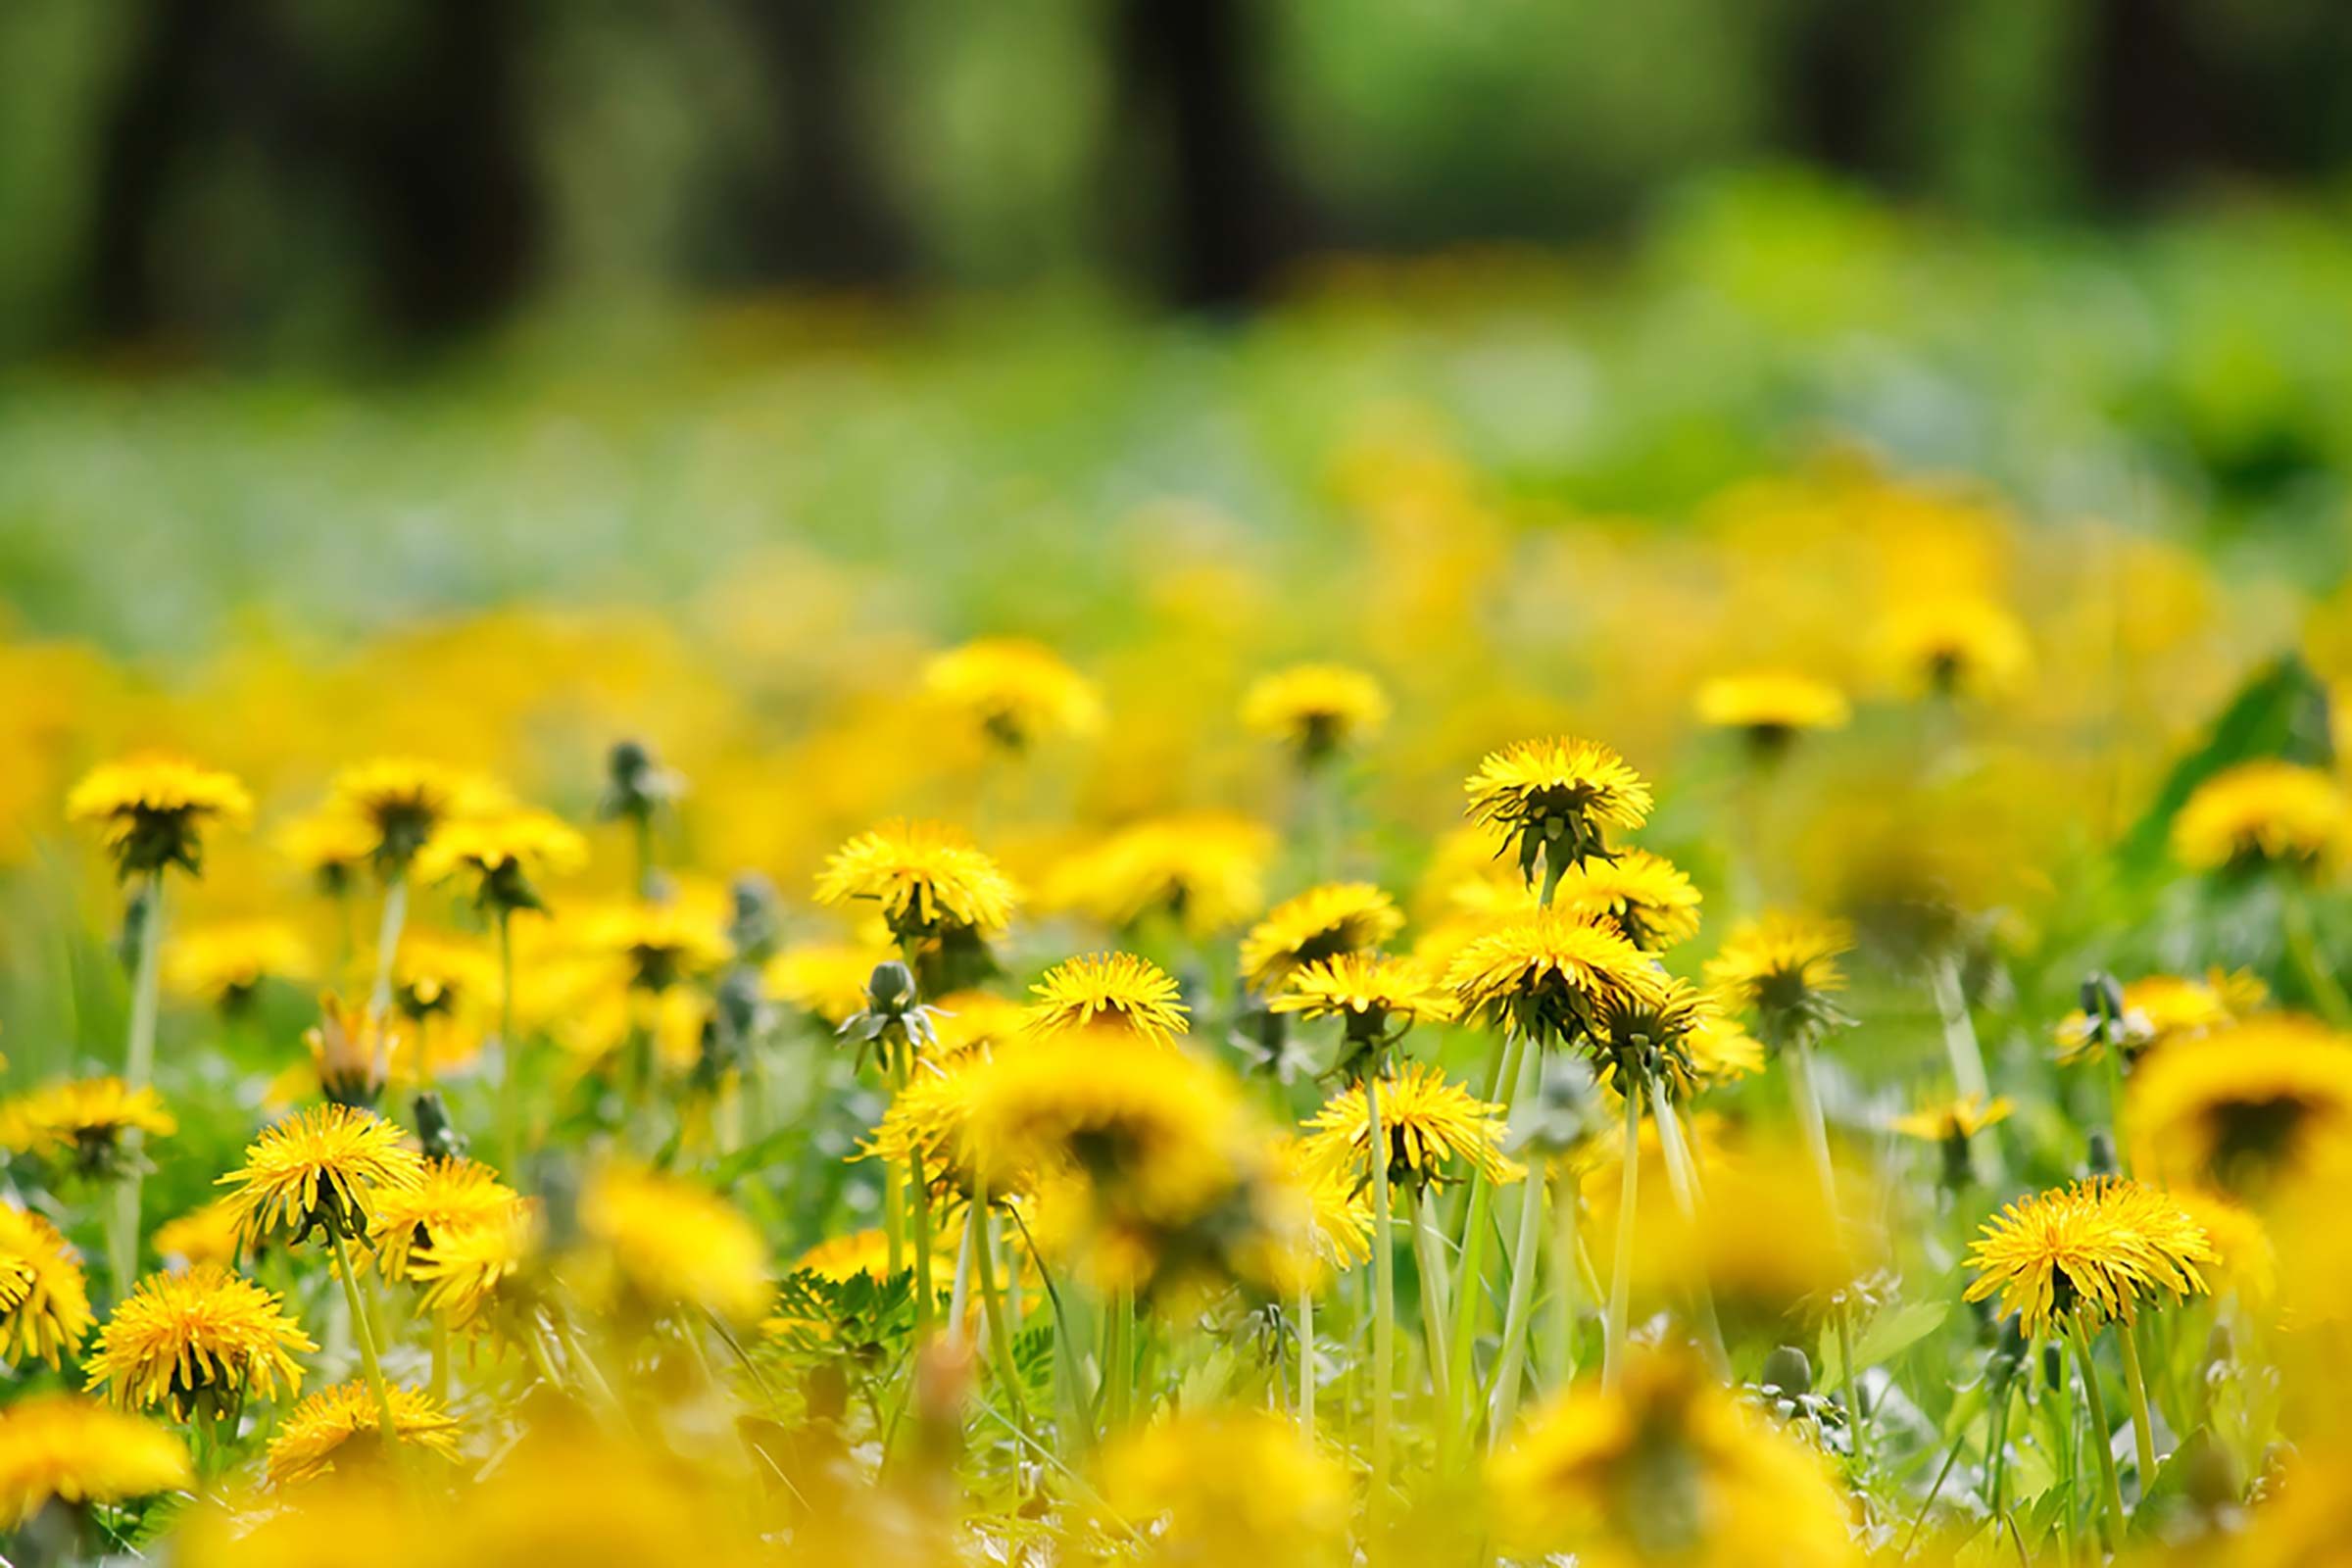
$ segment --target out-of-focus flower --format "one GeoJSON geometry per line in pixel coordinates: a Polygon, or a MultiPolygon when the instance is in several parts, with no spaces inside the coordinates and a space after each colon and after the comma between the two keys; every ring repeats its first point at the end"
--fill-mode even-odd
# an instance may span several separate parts
{"type": "Polygon", "coordinates": [[[278,832],[275,843],[282,854],[311,878],[317,890],[329,897],[340,897],[349,892],[356,877],[370,860],[377,841],[376,829],[368,820],[352,812],[331,806],[286,823],[278,832]]]}
{"type": "Polygon", "coordinates": [[[0,1533],[13,1532],[27,1522],[53,1498],[74,1505],[122,1502],[193,1486],[194,1474],[180,1439],[155,1422],[64,1392],[32,1395],[0,1409],[0,1533]]]}
{"type": "Polygon", "coordinates": [[[1057,734],[1086,735],[1102,723],[1102,704],[1095,688],[1043,643],[1021,638],[982,638],[934,657],[921,672],[926,694],[970,722],[997,744],[1017,752],[1043,738],[1057,734]]]}
{"type": "Polygon", "coordinates": [[[965,1054],[986,1054],[1019,1035],[1028,1021],[1029,1010],[1023,1004],[988,993],[962,990],[942,998],[934,1004],[932,1021],[936,1054],[944,1061],[965,1054]]]}
{"type": "Polygon", "coordinates": [[[120,1077],[111,1076],[58,1081],[0,1102],[0,1146],[65,1166],[78,1174],[103,1181],[121,1173],[127,1137],[134,1132],[148,1139],[168,1137],[177,1132],[177,1122],[152,1088],[130,1090],[120,1077]]]}
{"type": "Polygon", "coordinates": [[[477,906],[494,912],[544,908],[538,882],[547,877],[573,874],[587,864],[587,841],[568,824],[545,810],[522,808],[450,823],[433,837],[417,855],[416,872],[425,882],[466,881],[477,906]]]}
{"type": "Polygon", "coordinates": [[[1242,722],[1250,732],[1288,745],[1303,763],[1314,764],[1356,743],[1376,736],[1386,724],[1391,709],[1385,693],[1372,675],[1344,665],[1317,663],[1292,666],[1257,679],[1245,694],[1242,707],[1242,722]]]}
{"type": "Polygon", "coordinates": [[[743,1214],[715,1195],[687,1181],[633,1165],[608,1164],[596,1172],[582,1192],[579,1214],[583,1245],[574,1275],[586,1298],[609,1309],[627,1304],[652,1312],[708,1311],[738,1323],[755,1320],[767,1302],[769,1292],[762,1240],[743,1214]]]}
{"type": "Polygon", "coordinates": [[[2289,762],[2268,760],[2237,764],[2199,783],[2176,815],[2172,829],[2172,851],[2183,864],[2196,869],[2277,866],[2311,875],[2332,870],[2352,858],[2352,793],[2330,773],[2289,762]]]}
{"type": "Polygon", "coordinates": [[[1640,850],[1627,850],[1611,859],[1591,859],[1565,872],[1554,895],[1554,906],[1612,925],[1633,945],[1646,952],[1662,952],[1697,934],[1701,897],[1685,873],[1661,857],[1640,850]]]}
{"type": "Polygon", "coordinates": [[[2166,1293],[2178,1299],[2207,1289],[2196,1265],[2218,1260],[2203,1230],[2168,1194],[2125,1179],[2096,1178],[2023,1198],[1986,1224],[1969,1253],[1976,1276],[1964,1295],[1971,1301],[1998,1296],[1999,1310],[2018,1315],[2029,1337],[2065,1331],[2067,1319],[2084,1313],[2095,1323],[2135,1318],[2138,1306],[2166,1293]]]}
{"type": "Polygon", "coordinates": [[[1450,1175],[1457,1160],[1496,1183],[1517,1181],[1525,1169],[1501,1152],[1505,1130],[1501,1107],[1479,1100],[1431,1063],[1401,1063],[1378,1088],[1380,1131],[1385,1148],[1375,1156],[1369,1107],[1361,1088],[1344,1087],[1307,1122],[1306,1153],[1310,1160],[1346,1174],[1352,1190],[1367,1190],[1374,1179],[1373,1157],[1384,1158],[1390,1183],[1414,1194],[1450,1175]]]}
{"type": "Polygon", "coordinates": [[[1103,1027],[1123,1029],[1145,1040],[1166,1043],[1185,1030],[1188,1013],[1174,979],[1150,961],[1123,952],[1079,956],[1053,967],[1031,988],[1036,1001],[1028,1007],[1024,1028],[1040,1036],[1103,1027]]]}
{"type": "Polygon", "coordinates": [[[730,955],[712,912],[683,898],[662,903],[630,901],[609,905],[585,917],[581,929],[584,945],[591,951],[618,959],[631,989],[660,994],[720,967],[730,955]]]}
{"type": "Polygon", "coordinates": [[[216,822],[238,827],[252,820],[252,798],[233,776],[178,758],[151,756],[104,764],[92,770],[71,791],[66,808],[70,820],[94,824],[123,878],[159,871],[175,864],[193,874],[201,870],[204,831],[216,822]]]}
{"type": "Polygon", "coordinates": [[[1696,1089],[1735,1082],[1764,1069],[1767,1054],[1761,1042],[1719,1014],[1698,1019],[1683,1038],[1683,1048],[1696,1089]]]}
{"type": "Polygon", "coordinates": [[[1694,702],[1698,720],[1708,727],[1739,730],[1759,750],[1774,751],[1786,746],[1798,732],[1843,728],[1852,714],[1845,695],[1830,682],[1788,671],[1763,670],[1712,678],[1701,686],[1694,702]]]}
{"type": "MultiPolygon", "coordinates": [[[[2112,1024],[2128,1062],[2167,1044],[2197,1039],[2256,1013],[2268,1000],[2268,991],[2260,979],[2247,972],[2213,969],[2203,979],[2152,974],[2120,987],[2121,1009],[2112,1024]]],[[[2060,1023],[2057,1032],[2060,1061],[2069,1065],[2100,1061],[2105,1052],[2107,1032],[2086,1012],[2078,1008],[2060,1023]]]]}
{"type": "Polygon", "coordinates": [[[1465,783],[1471,819],[1496,833],[1515,854],[1523,877],[1532,882],[1539,858],[1554,879],[1575,863],[1609,855],[1608,834],[1640,828],[1648,816],[1652,797],[1647,783],[1609,747],[1575,737],[1521,741],[1488,756],[1465,783]]]}
{"type": "Polygon", "coordinates": [[[1048,901],[1055,907],[1079,910],[1121,932],[1154,918],[1167,918],[1195,936],[1229,928],[1263,907],[1265,872],[1275,845],[1272,833],[1262,824],[1231,813],[1203,811],[1149,819],[1126,828],[1059,864],[1048,885],[1048,901]]]}
{"type": "Polygon", "coordinates": [[[93,1321],[81,1266],[66,1238],[44,1217],[0,1199],[0,1358],[15,1364],[35,1358],[57,1368],[62,1352],[77,1349],[93,1321]]]}
{"type": "Polygon", "coordinates": [[[112,1401],[126,1409],[167,1405],[175,1419],[186,1421],[197,1409],[234,1411],[245,1397],[274,1398],[281,1384],[290,1392],[299,1387],[303,1373],[293,1354],[318,1349],[274,1294],[215,1265],[201,1265],[185,1272],[150,1275],[142,1279],[102,1327],[86,1366],[88,1390],[106,1389],[112,1401]]]}
{"type": "Polygon", "coordinates": [[[1290,973],[1320,960],[1376,949],[1401,929],[1405,919],[1389,894],[1369,883],[1353,882],[1316,886],[1276,906],[1244,939],[1241,950],[1242,978],[1260,996],[1273,996],[1290,973]]]}
{"type": "Polygon", "coordinates": [[[2280,1181],[2303,1175],[2352,1147],[2352,1040],[2312,1021],[2289,1015],[2265,1015],[2156,1054],[2145,1060],[2130,1079],[2124,1115],[2135,1168],[2177,1186],[2203,1186],[2257,1199],[2280,1181]]]}
{"type": "Polygon", "coordinates": [[[831,1281],[843,1281],[861,1274],[879,1281],[887,1277],[889,1245],[886,1233],[879,1226],[828,1239],[813,1246],[794,1261],[788,1273],[809,1272],[831,1281]]]}
{"type": "MultiPolygon", "coordinates": [[[[384,1465],[392,1452],[381,1437],[382,1418],[377,1398],[365,1380],[355,1380],[308,1395],[286,1414],[270,1440],[267,1462],[270,1482],[277,1486],[297,1485],[342,1469],[373,1470],[384,1465]]],[[[429,1453],[451,1462],[457,1461],[459,1422],[425,1392],[392,1384],[386,1388],[401,1451],[429,1453]]]]}
{"type": "Polygon", "coordinates": [[[1979,697],[1997,696],[2014,688],[2032,667],[2032,650],[2024,626],[2011,612],[1988,598],[1958,596],[1911,601],[1889,609],[1879,628],[1880,650],[1889,674],[1900,689],[1915,693],[1979,697]]]}
{"type": "Polygon", "coordinates": [[[424,1172],[421,1158],[402,1143],[402,1130],[368,1112],[339,1102],[309,1109],[269,1129],[246,1150],[241,1167],[220,1178],[238,1213],[242,1237],[250,1242],[280,1234],[299,1244],[314,1230],[349,1239],[367,1236],[381,1193],[416,1187],[424,1172]]]}
{"type": "Polygon", "coordinates": [[[413,1255],[408,1276],[421,1287],[421,1307],[444,1318],[455,1329],[465,1330],[494,1325],[500,1306],[539,1250],[543,1222],[537,1204],[517,1200],[473,1225],[444,1230],[435,1236],[431,1250],[413,1255]]]}
{"type": "Polygon", "coordinates": [[[760,974],[769,995],[837,1028],[865,1004],[867,980],[877,965],[894,956],[889,947],[851,942],[814,944],[789,948],[766,962],[760,974]]]}
{"type": "Polygon", "coordinates": [[[1954,1141],[1963,1143],[1989,1127],[2007,1119],[2015,1107],[2007,1097],[1988,1100],[1980,1095],[1970,1095],[1930,1104],[1892,1119],[1893,1130],[1906,1136],[1938,1145],[1954,1141]]]}
{"type": "Polygon", "coordinates": [[[387,1278],[410,1278],[416,1256],[434,1251],[439,1241],[464,1230],[498,1219],[521,1199],[500,1181],[490,1168],[467,1158],[443,1156],[423,1160],[419,1180],[412,1187],[387,1188],[378,1195],[368,1238],[387,1278]]]}
{"type": "Polygon", "coordinates": [[[371,1110],[388,1081],[391,1054],[398,1041],[384,1020],[373,1009],[346,1004],[329,994],[320,999],[320,1022],[304,1034],[321,1094],[334,1104],[371,1110]]]}
{"type": "Polygon", "coordinates": [[[1153,1527],[1146,1560],[1209,1564],[1256,1561],[1295,1564],[1313,1560],[1338,1546],[1348,1517],[1348,1480],[1339,1464],[1310,1445],[1293,1421],[1269,1411],[1242,1408],[1194,1410],[1167,1416],[1146,1428],[1121,1435],[1106,1446],[1101,1460],[1102,1497],[1121,1519],[1153,1527]]]}
{"type": "Polygon", "coordinates": [[[1853,946],[1853,932],[1845,923],[1796,912],[1776,911],[1738,927],[1705,968],[1706,980],[1726,1011],[1754,1019],[1756,1035],[1772,1050],[1814,1039],[1845,1019],[1836,1000],[1846,984],[1838,959],[1853,946]]]}
{"type": "Polygon", "coordinates": [[[205,1263],[229,1268],[234,1266],[242,1250],[238,1211],[228,1199],[216,1199],[158,1226],[151,1239],[156,1252],[172,1267],[182,1270],[205,1263]]]}
{"type": "Polygon", "coordinates": [[[228,1013],[246,1008],[265,981],[301,982],[313,975],[315,960],[308,943],[292,924],[271,917],[215,922],[172,933],[165,958],[163,979],[177,993],[228,1013]]]}
{"type": "Polygon", "coordinates": [[[347,768],[332,781],[330,810],[368,825],[372,838],[368,856],[385,875],[403,875],[436,830],[452,820],[502,808],[506,805],[502,790],[482,778],[439,763],[413,758],[381,758],[347,768]]]}

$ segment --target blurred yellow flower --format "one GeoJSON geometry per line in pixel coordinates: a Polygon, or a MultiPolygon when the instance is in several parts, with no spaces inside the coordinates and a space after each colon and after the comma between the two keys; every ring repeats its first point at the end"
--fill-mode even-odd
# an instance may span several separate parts
{"type": "Polygon", "coordinates": [[[1246,1408],[1185,1410],[1112,1439],[1101,1456],[1102,1495],[1120,1519],[1152,1528],[1143,1561],[1306,1564],[1337,1550],[1349,1516],[1349,1485],[1344,1468],[1309,1443],[1293,1421],[1270,1411],[1246,1408]]]}
{"type": "Polygon", "coordinates": [[[177,1122],[153,1088],[130,1090],[119,1076],[57,1081],[0,1102],[0,1147],[63,1165],[82,1175],[106,1180],[117,1172],[126,1136],[134,1131],[148,1139],[168,1137],[177,1132],[177,1122]]]}
{"type": "Polygon", "coordinates": [[[346,819],[365,823],[370,832],[369,858],[387,874],[405,873],[438,827],[458,818],[501,809],[507,805],[502,789],[479,776],[433,761],[408,757],[380,758],[345,768],[333,779],[328,808],[346,819]]]}
{"type": "Polygon", "coordinates": [[[1852,928],[1844,922],[1792,911],[1774,911],[1739,926],[1704,969],[1706,981],[1723,1008],[1736,1015],[1753,1017],[1758,1037],[1772,1049],[1810,1039],[1843,1018],[1835,999],[1846,983],[1838,959],[1854,946],[1852,928]]]}
{"type": "MultiPolygon", "coordinates": [[[[308,1395],[281,1419],[268,1446],[268,1477],[273,1486],[297,1485],[354,1465],[372,1470],[390,1458],[390,1448],[381,1442],[382,1417],[376,1396],[365,1381],[355,1380],[308,1395]]],[[[424,1452],[454,1462],[459,1456],[457,1442],[459,1424],[429,1394],[393,1384],[386,1389],[402,1451],[424,1452]]]]}
{"type": "Polygon", "coordinates": [[[1976,697],[1998,696],[2015,688],[2032,666],[2032,651],[2025,627],[2011,612],[1988,598],[1965,596],[1914,600],[1893,607],[1878,628],[1882,658],[1896,686],[1908,692],[1976,697]]]}
{"type": "Polygon", "coordinates": [[[683,1179],[634,1165],[613,1163],[599,1168],[582,1191],[579,1215],[583,1244],[576,1276],[585,1297],[609,1310],[626,1302],[654,1312],[707,1311],[739,1323],[758,1318],[769,1298],[764,1248],[758,1232],[741,1212],[717,1196],[683,1179]]]}
{"type": "Polygon", "coordinates": [[[1843,693],[1831,683],[1789,671],[1762,670],[1711,678],[1700,687],[1694,705],[1699,722],[1710,727],[1741,730],[1760,744],[1779,744],[1799,731],[1842,728],[1850,719],[1851,710],[1843,693]]]}
{"type": "Polygon", "coordinates": [[[2194,870],[2271,864],[2312,873],[2334,870],[2352,857],[2352,794],[2333,774],[2280,760],[2260,760],[2230,767],[2199,784],[2176,815],[2171,833],[2174,855],[2194,870]]]}
{"type": "Polygon", "coordinates": [[[1197,936],[1230,927],[1264,906],[1263,878],[1274,849],[1274,836],[1262,824],[1230,813],[1192,812],[1145,820],[1122,830],[1059,864],[1048,886],[1048,902],[1055,907],[1079,910],[1121,932],[1153,918],[1167,918],[1197,936]]]}
{"type": "Polygon", "coordinates": [[[211,922],[171,933],[162,971],[167,984],[178,994],[225,1011],[235,1011],[247,1004],[266,981],[300,983],[315,975],[315,960],[308,942],[291,923],[270,917],[211,922]]]}
{"type": "Polygon", "coordinates": [[[981,729],[994,743],[1018,752],[1041,738],[1058,734],[1086,735],[1102,723],[1102,705],[1094,686],[1041,642],[1018,638],[982,638],[936,656],[923,666],[922,681],[928,696],[981,729]]]}
{"type": "Polygon", "coordinates": [[[185,1447],[177,1437],[153,1421],[64,1393],[44,1393],[22,1398],[0,1409],[0,1533],[13,1532],[30,1520],[53,1497],[71,1504],[118,1503],[193,1486],[195,1477],[185,1447]]]}
{"type": "Polygon", "coordinates": [[[2313,1021],[2289,1015],[2264,1015],[2150,1055],[2129,1079],[2124,1120],[2135,1168],[2177,1186],[2201,1186],[2246,1197],[2260,1197],[2278,1182],[2308,1172],[2352,1147],[2352,1039],[2313,1021]]]}
{"type": "Polygon", "coordinates": [[[1378,734],[1389,719],[1390,704],[1377,679],[1362,671],[1339,664],[1315,663],[1291,666],[1256,679],[1243,696],[1242,722],[1251,733],[1289,745],[1303,761],[1314,762],[1378,734]]]}
{"type": "MultiPolygon", "coordinates": [[[[2257,1012],[2268,1000],[2267,986],[2247,971],[2226,972],[2216,968],[2201,980],[2168,975],[2147,976],[2121,986],[2122,1011],[2114,1026],[2128,1062],[2171,1042],[2193,1040],[2257,1012]]],[[[2080,1008],[2063,1019],[2057,1030],[2060,1062],[2067,1064],[2097,1062],[2107,1047],[2096,1021],[2080,1008]]]]}
{"type": "Polygon", "coordinates": [[[1279,904],[1246,935],[1241,948],[1242,978],[1260,996],[1273,996],[1290,974],[1308,964],[1380,947],[1403,927],[1404,917],[1389,894],[1367,882],[1321,884],[1279,904]]]}
{"type": "Polygon", "coordinates": [[[177,758],[157,755],[103,764],[84,776],[69,795],[66,811],[71,820],[94,824],[123,877],[158,871],[174,864],[194,874],[202,868],[202,832],[215,823],[240,827],[250,822],[254,804],[242,785],[231,775],[177,758]]]}

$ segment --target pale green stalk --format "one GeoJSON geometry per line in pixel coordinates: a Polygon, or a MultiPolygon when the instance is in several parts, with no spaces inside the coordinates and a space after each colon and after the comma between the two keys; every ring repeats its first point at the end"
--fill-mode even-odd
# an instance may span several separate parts
{"type": "Polygon", "coordinates": [[[1374,1200],[1374,1335],[1373,1357],[1374,1388],[1371,1483],[1376,1518],[1384,1509],[1384,1496],[1392,1471],[1395,1357],[1395,1292],[1393,1244],[1386,1138],[1381,1121],[1377,1084],[1379,1073],[1377,1063],[1363,1077],[1369,1136],[1368,1155],[1374,1200]]]}
{"type": "Polygon", "coordinates": [[[1516,1411],[1534,1292],[1548,1160],[1538,1154],[1530,1158],[1513,1250],[1511,1282],[1502,1334],[1500,1356],[1493,1397],[1490,1442],[1499,1445],[1516,1411]]]}
{"type": "Polygon", "coordinates": [[[1629,1322],[1636,1206],[1639,1199],[1641,1093],[1638,1085],[1623,1098],[1621,1188],[1610,1295],[1604,1325],[1603,1384],[1615,1389],[1623,1377],[1629,1322]]]}
{"type": "Polygon", "coordinates": [[[400,1441],[395,1414],[379,1360],[373,1326],[360,1297],[347,1241],[340,1223],[331,1223],[328,1227],[332,1242],[335,1270],[341,1283],[354,1325],[367,1380],[375,1397],[380,1421],[380,1440],[389,1448],[400,1441]]]}
{"type": "MultiPolygon", "coordinates": [[[[1454,1386],[1470,1386],[1476,1335],[1486,1295],[1485,1259],[1494,1193],[1493,1183],[1482,1170],[1473,1170],[1459,1249],[1460,1306],[1452,1325],[1448,1371],[1454,1386]]],[[[1528,1052],[1523,1036],[1506,1033],[1487,1098],[1490,1102],[1502,1102],[1520,1079],[1522,1058],[1541,1054],[1528,1052]]]]}
{"type": "Polygon", "coordinates": [[[387,873],[377,941],[376,969],[370,997],[370,1008],[380,1018],[388,1015],[391,1002],[395,964],[407,915],[409,893],[407,867],[387,873]]]}
{"type": "Polygon", "coordinates": [[[1298,1407],[1301,1432],[1310,1445],[1314,1442],[1316,1422],[1316,1396],[1314,1319],[1313,1294],[1310,1287],[1301,1284],[1297,1294],[1296,1313],[1298,1349],[1298,1407]]]}
{"type": "Polygon", "coordinates": [[[2133,1324],[2127,1320],[2117,1322],[2116,1331],[2132,1404],[2133,1427],[2139,1487],[2143,1497],[2154,1484],[2156,1460],[2149,1397],[2133,1324]]]}
{"type": "MultiPolygon", "coordinates": [[[[991,1352],[997,1364],[997,1378],[1010,1404],[1019,1430],[1026,1434],[1027,1416],[1004,1302],[1000,1294],[995,1270],[993,1221],[983,1190],[974,1194],[973,1216],[967,1219],[967,1226],[976,1222],[983,1232],[974,1255],[982,1298],[982,1308],[991,1343],[991,1352]]],[[[1008,1256],[1008,1265],[1017,1268],[1017,1262],[1008,1256]]]]}
{"type": "MultiPolygon", "coordinates": [[[[125,1056],[124,1085],[133,1095],[152,1083],[158,1005],[160,962],[166,908],[164,869],[151,870],[141,900],[137,950],[125,1056]]],[[[115,1300],[119,1303],[127,1297],[136,1274],[141,1231],[141,1208],[144,1171],[143,1133],[137,1128],[125,1128],[120,1136],[120,1150],[124,1169],[117,1181],[106,1237],[115,1300]]]]}
{"type": "MultiPolygon", "coordinates": [[[[1670,1190],[1681,1218],[1687,1223],[1695,1218],[1701,1194],[1696,1162],[1686,1138],[1679,1114],[1666,1096],[1662,1082],[1653,1078],[1650,1085],[1652,1113],[1657,1123],[1670,1190]]],[[[1702,1345],[1717,1375],[1729,1381],[1731,1368],[1712,1295],[1710,1281],[1702,1275],[1692,1283],[1693,1308],[1698,1319],[1702,1345]]]]}
{"type": "Polygon", "coordinates": [[[1859,1369],[1856,1365],[1851,1328],[1852,1313],[1850,1303],[1841,1298],[1836,1304],[1834,1318],[1839,1348],[1841,1376],[1853,1457],[1858,1468],[1866,1468],[1870,1459],[1866,1413],[1861,1401],[1859,1369]]]}
{"type": "Polygon", "coordinates": [[[2126,1521],[2118,1475],[2111,1446],[2109,1422],[2092,1355],[2088,1332],[2079,1312],[2069,1319],[2070,1333],[2079,1362],[2090,1418],[2092,1444],[2097,1455],[2114,1548],[2121,1549],[2126,1537],[2126,1521]]]}
{"type": "Polygon", "coordinates": [[[1441,1431],[1454,1427],[1456,1415],[1446,1369],[1446,1335],[1447,1298],[1443,1259],[1438,1250],[1435,1227],[1429,1216],[1429,1199],[1424,1194],[1411,1201],[1413,1241],[1419,1278],[1423,1324],[1434,1401],[1440,1413],[1441,1431]]]}

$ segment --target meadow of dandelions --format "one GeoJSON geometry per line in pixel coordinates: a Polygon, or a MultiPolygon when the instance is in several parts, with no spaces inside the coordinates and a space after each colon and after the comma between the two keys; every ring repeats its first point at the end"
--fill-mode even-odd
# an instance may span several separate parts
{"type": "Polygon", "coordinates": [[[1754,481],[1675,533],[1534,525],[1428,434],[1342,454],[1334,499],[1362,547],[1299,579],[1171,544],[1119,635],[930,637],[886,615],[773,629],[515,608],[302,660],[265,641],[166,680],[62,643],[5,643],[0,1276],[0,1529],[9,1562],[363,1563],[1876,1563],[2322,1562],[2352,1534],[2352,1317],[2351,798],[2330,720],[2352,675],[2351,600],[2280,608],[2165,546],[2014,517],[1984,493],[1836,465],[1754,481]]]}

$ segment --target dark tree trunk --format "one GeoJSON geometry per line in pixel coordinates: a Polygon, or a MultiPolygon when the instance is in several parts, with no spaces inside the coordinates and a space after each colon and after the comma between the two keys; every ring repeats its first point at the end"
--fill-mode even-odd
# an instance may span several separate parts
{"type": "Polygon", "coordinates": [[[2088,29],[2086,160],[2096,189],[2106,198],[2131,205],[2179,189],[2200,172],[2227,160],[2229,137],[2216,88],[2215,64],[2204,57],[2180,0],[2095,0],[2088,29]]]}

